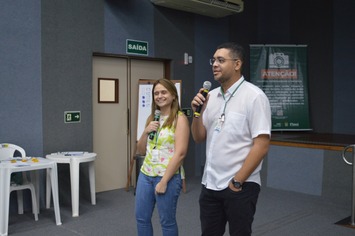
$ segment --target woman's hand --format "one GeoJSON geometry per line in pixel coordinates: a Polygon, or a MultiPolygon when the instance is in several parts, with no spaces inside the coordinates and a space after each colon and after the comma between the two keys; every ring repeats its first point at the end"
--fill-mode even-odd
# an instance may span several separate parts
{"type": "Polygon", "coordinates": [[[155,133],[158,129],[160,124],[159,125],[159,121],[151,121],[145,129],[145,132],[148,136],[151,132],[155,131],[155,133]]]}
{"type": "Polygon", "coordinates": [[[156,185],[155,191],[157,195],[160,195],[165,194],[167,187],[167,183],[165,183],[161,181],[156,185]]]}

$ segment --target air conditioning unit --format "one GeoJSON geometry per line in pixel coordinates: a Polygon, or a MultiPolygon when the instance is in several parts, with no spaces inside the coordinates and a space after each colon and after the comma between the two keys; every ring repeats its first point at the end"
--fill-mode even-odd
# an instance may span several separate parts
{"type": "Polygon", "coordinates": [[[219,18],[238,13],[242,12],[244,8],[243,0],[151,0],[152,3],[158,6],[160,6],[174,9],[193,13],[212,17],[219,18]]]}

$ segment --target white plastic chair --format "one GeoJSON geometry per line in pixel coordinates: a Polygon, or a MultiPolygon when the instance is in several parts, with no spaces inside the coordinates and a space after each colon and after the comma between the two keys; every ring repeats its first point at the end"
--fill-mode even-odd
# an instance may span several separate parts
{"type": "MultiPolygon", "coordinates": [[[[36,222],[38,219],[38,208],[37,204],[35,188],[33,184],[27,180],[26,172],[22,172],[23,183],[21,184],[11,184],[10,189],[10,193],[13,191],[17,191],[18,210],[18,214],[23,214],[24,210],[23,209],[23,194],[22,190],[27,189],[31,190],[32,206],[32,211],[34,215],[36,222]]],[[[20,153],[22,157],[26,157],[26,154],[24,149],[14,144],[13,144],[4,143],[0,144],[0,161],[13,159],[16,152],[16,151],[20,153]]]]}

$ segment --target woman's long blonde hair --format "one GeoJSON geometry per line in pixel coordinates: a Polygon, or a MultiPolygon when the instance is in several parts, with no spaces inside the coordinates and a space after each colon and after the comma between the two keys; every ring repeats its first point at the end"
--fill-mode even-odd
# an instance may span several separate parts
{"type": "Polygon", "coordinates": [[[176,87],[172,81],[164,78],[158,80],[156,80],[153,85],[152,92],[152,100],[151,113],[147,120],[146,125],[147,126],[150,122],[154,120],[154,116],[155,110],[160,110],[160,107],[156,105],[154,98],[154,90],[157,84],[161,84],[163,86],[171,93],[174,98],[172,103],[171,106],[171,110],[168,119],[164,122],[163,127],[171,127],[176,125],[175,121],[177,117],[180,110],[179,99],[176,87]]]}

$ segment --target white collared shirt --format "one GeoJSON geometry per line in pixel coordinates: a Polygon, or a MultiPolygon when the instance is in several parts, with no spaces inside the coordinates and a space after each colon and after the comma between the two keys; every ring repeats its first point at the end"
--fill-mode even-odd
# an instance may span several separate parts
{"type": "MultiPolygon", "coordinates": [[[[243,76],[232,86],[226,91],[223,98],[220,87],[216,88],[209,92],[209,99],[205,110],[202,116],[203,122],[207,132],[206,149],[206,162],[202,182],[208,189],[217,190],[222,190],[228,187],[229,182],[241,167],[252,146],[254,138],[261,134],[266,134],[271,135],[271,113],[269,101],[267,97],[261,89],[247,81],[245,81],[243,76]],[[225,111],[225,119],[220,131],[216,131],[215,127],[217,127],[218,119],[223,112],[227,100],[225,111]],[[228,100],[234,90],[235,92],[232,98],[228,100]],[[237,89],[239,83],[240,87],[237,89]]],[[[246,181],[261,184],[260,177],[260,173],[262,162],[246,181]]]]}

